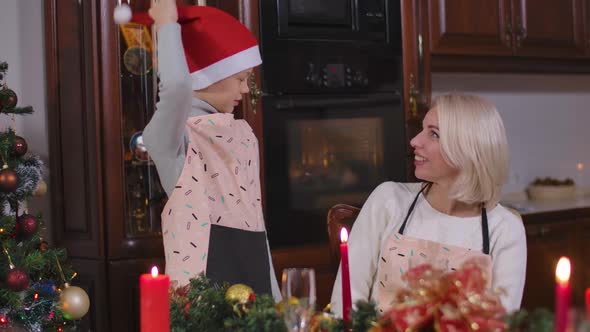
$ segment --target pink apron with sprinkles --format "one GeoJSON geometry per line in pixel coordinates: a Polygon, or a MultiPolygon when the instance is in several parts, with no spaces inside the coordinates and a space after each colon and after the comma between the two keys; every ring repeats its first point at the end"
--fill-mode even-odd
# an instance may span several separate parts
{"type": "Polygon", "coordinates": [[[491,287],[492,267],[492,261],[489,255],[489,237],[487,223],[487,215],[484,207],[482,210],[482,231],[484,246],[483,252],[475,251],[468,249],[403,235],[403,232],[416,203],[424,187],[417,195],[409,209],[403,224],[398,232],[394,232],[389,238],[381,250],[381,254],[379,260],[377,276],[378,280],[377,293],[378,309],[382,312],[387,311],[395,302],[395,295],[400,289],[406,287],[401,277],[407,270],[418,265],[427,263],[436,268],[451,271],[455,270],[468,260],[475,260],[483,267],[487,277],[488,287],[491,287]]]}
{"type": "MultiPolygon", "coordinates": [[[[221,234],[242,234],[247,238],[251,235],[257,236],[256,247],[256,256],[268,261],[265,227],[262,214],[257,141],[250,126],[243,120],[235,120],[232,114],[218,113],[189,118],[187,122],[189,141],[184,167],[176,186],[166,205],[162,214],[162,225],[166,264],[166,273],[181,286],[201,273],[208,274],[209,249],[213,247],[211,241],[212,228],[222,229],[221,234]]],[[[230,235],[218,240],[225,243],[220,246],[230,246],[242,240],[234,240],[230,235]]],[[[251,274],[269,274],[269,269],[265,271],[235,271],[238,275],[251,274]]],[[[221,269],[231,269],[234,263],[217,260],[221,269]]],[[[227,248],[229,255],[240,255],[230,248],[227,248]]],[[[240,261],[239,256],[235,261],[240,261]]]]}

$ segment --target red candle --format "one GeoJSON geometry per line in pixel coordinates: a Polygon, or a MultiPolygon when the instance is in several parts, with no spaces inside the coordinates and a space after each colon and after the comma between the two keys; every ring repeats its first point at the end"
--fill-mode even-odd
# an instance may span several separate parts
{"type": "Polygon", "coordinates": [[[140,277],[140,312],[141,332],[163,332],[170,331],[169,302],[169,276],[158,274],[158,269],[154,265],[150,274],[142,274],[140,277]]]}
{"type": "Polygon", "coordinates": [[[346,228],[342,228],[340,234],[341,242],[340,246],[341,266],[342,292],[343,314],[343,319],[345,322],[349,322],[351,318],[350,316],[352,307],[351,297],[350,274],[348,256],[348,248],[347,244],[348,238],[348,233],[346,228]]]}
{"type": "Polygon", "coordinates": [[[586,320],[590,321],[590,288],[587,288],[585,294],[586,313],[586,320]]]}
{"type": "Polygon", "coordinates": [[[569,259],[565,257],[561,257],[556,268],[556,283],[555,296],[556,300],[555,305],[555,332],[562,332],[566,331],[568,324],[568,315],[570,303],[571,291],[569,282],[571,271],[571,265],[569,259]]]}

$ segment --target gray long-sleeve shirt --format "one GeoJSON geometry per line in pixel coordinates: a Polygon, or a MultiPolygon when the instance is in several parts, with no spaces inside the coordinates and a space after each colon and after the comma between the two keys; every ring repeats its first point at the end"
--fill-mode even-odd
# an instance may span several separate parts
{"type": "Polygon", "coordinates": [[[162,185],[166,192],[170,196],[181,173],[186,158],[187,138],[185,126],[186,121],[189,117],[218,112],[211,105],[193,96],[190,76],[183,49],[179,23],[171,23],[160,27],[158,31],[158,64],[160,81],[159,86],[159,95],[160,99],[156,106],[157,110],[144,130],[143,135],[144,142],[152,159],[156,165],[162,185]]]}

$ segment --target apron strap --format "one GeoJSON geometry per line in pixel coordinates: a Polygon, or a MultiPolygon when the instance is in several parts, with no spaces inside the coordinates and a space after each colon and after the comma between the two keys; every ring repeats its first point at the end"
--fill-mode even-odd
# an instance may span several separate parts
{"type": "MultiPolygon", "coordinates": [[[[488,224],[487,211],[484,204],[482,204],[481,221],[482,234],[483,244],[483,250],[482,250],[484,254],[489,255],[489,233],[488,224]]],[[[410,216],[412,213],[419,197],[423,192],[426,188],[430,187],[430,182],[422,187],[420,191],[418,192],[409,208],[401,227],[397,233],[403,235],[406,226],[410,216]]]]}
{"type": "Polygon", "coordinates": [[[410,206],[406,215],[403,223],[398,232],[399,234],[403,235],[403,233],[407,224],[407,222],[410,216],[413,211],[418,199],[420,195],[425,189],[430,187],[430,183],[426,183],[428,184],[423,185],[420,191],[418,192],[410,206]]]}
{"type": "Polygon", "coordinates": [[[482,223],[481,227],[482,227],[483,248],[483,253],[487,255],[489,255],[489,233],[488,226],[487,211],[484,204],[482,204],[482,223]]]}

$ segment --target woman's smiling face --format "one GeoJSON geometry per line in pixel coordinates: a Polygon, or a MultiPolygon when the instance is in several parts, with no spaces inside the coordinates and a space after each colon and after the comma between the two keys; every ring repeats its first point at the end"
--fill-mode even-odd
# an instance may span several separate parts
{"type": "Polygon", "coordinates": [[[434,108],[427,112],[422,124],[422,131],[415,136],[410,142],[411,145],[414,149],[414,154],[415,176],[420,180],[436,183],[443,183],[452,184],[458,175],[459,171],[448,164],[443,157],[439,140],[440,138],[437,110],[434,108]]]}

